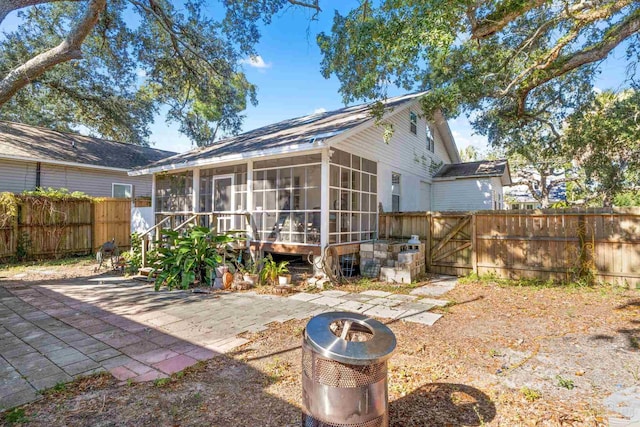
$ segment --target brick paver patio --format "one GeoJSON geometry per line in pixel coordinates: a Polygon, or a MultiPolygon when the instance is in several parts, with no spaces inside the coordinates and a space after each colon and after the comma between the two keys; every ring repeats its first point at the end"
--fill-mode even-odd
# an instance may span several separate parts
{"type": "Polygon", "coordinates": [[[237,334],[266,330],[269,323],[305,318],[330,310],[356,311],[372,316],[410,321],[431,325],[441,316],[427,311],[436,305],[443,305],[447,301],[422,299],[417,296],[396,295],[379,291],[366,291],[359,294],[352,294],[340,291],[325,291],[317,294],[299,293],[286,298],[252,293],[200,294],[180,291],[155,293],[148,284],[132,281],[119,277],[106,278],[56,280],[34,284],[7,282],[0,286],[0,410],[36,400],[40,391],[77,377],[107,370],[119,380],[148,381],[168,376],[196,363],[229,351],[247,341],[237,334]]]}

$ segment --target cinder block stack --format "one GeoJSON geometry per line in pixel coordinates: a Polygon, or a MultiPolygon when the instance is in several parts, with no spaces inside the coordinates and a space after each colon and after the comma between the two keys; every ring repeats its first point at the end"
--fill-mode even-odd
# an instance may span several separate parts
{"type": "Polygon", "coordinates": [[[360,245],[360,255],[361,259],[360,264],[363,271],[369,273],[374,269],[366,267],[380,265],[380,280],[397,283],[410,283],[416,279],[419,275],[425,272],[425,244],[417,244],[395,243],[384,241],[372,243],[364,243],[360,245]]]}

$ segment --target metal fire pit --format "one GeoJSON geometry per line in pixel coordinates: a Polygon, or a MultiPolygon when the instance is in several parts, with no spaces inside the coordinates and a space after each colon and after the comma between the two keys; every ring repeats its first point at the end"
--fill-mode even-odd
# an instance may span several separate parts
{"type": "Polygon", "coordinates": [[[302,426],[307,427],[388,427],[387,360],[396,347],[396,340],[392,331],[384,324],[356,313],[344,312],[329,312],[313,317],[308,323],[304,333],[302,347],[302,371],[303,403],[302,426]]]}

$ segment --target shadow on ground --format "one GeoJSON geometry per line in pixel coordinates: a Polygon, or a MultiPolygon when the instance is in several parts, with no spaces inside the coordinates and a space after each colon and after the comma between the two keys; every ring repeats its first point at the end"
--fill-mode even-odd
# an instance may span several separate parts
{"type": "Polygon", "coordinates": [[[487,395],[481,391],[468,385],[448,383],[428,383],[417,389],[408,395],[390,403],[390,424],[397,427],[422,426],[478,426],[486,424],[496,417],[496,407],[487,395]]]}

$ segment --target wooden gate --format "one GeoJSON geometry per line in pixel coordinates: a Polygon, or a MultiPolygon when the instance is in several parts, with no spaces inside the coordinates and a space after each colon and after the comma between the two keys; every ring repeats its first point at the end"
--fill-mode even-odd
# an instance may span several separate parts
{"type": "Polygon", "coordinates": [[[448,213],[444,214],[433,214],[431,218],[431,247],[429,263],[429,271],[435,273],[451,275],[463,276],[470,273],[473,269],[473,244],[472,240],[473,232],[473,216],[467,213],[448,213]]]}
{"type": "Polygon", "coordinates": [[[95,251],[105,242],[115,239],[116,244],[121,250],[130,248],[131,222],[131,199],[105,198],[93,204],[94,209],[93,216],[93,250],[95,251]]]}

